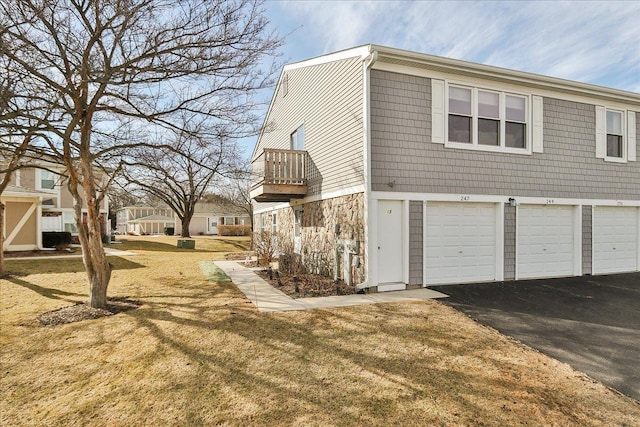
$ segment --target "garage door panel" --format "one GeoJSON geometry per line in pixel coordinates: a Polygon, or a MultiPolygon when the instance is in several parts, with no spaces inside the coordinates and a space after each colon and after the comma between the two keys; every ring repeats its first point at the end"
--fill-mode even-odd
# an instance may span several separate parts
{"type": "Polygon", "coordinates": [[[425,250],[426,262],[426,280],[428,284],[443,283],[460,283],[478,281],[495,280],[496,232],[496,206],[491,204],[457,203],[427,203],[426,213],[427,217],[425,250]]]}
{"type": "Polygon", "coordinates": [[[595,207],[593,223],[593,270],[594,274],[626,272],[638,270],[638,239],[640,239],[638,227],[638,221],[639,209],[634,207],[595,207]]]}
{"type": "Polygon", "coordinates": [[[575,244],[574,233],[574,208],[571,206],[523,205],[518,208],[517,224],[518,232],[517,255],[517,271],[519,279],[536,278],[573,275],[574,271],[575,244]]]}

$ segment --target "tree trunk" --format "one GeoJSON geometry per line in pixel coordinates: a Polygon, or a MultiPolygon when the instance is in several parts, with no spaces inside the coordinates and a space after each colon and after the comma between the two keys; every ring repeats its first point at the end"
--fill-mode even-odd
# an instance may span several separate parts
{"type": "Polygon", "coordinates": [[[190,222],[193,216],[189,214],[185,214],[181,221],[182,225],[181,236],[187,238],[191,237],[190,234],[189,228],[190,226],[190,222]]]}
{"type": "Polygon", "coordinates": [[[3,230],[4,230],[4,217],[5,207],[4,203],[0,202],[0,278],[5,275],[4,258],[4,246],[5,238],[3,230]]]}
{"type": "Polygon", "coordinates": [[[111,266],[107,260],[102,241],[99,212],[92,200],[88,203],[86,223],[83,219],[82,210],[82,201],[74,201],[74,209],[76,217],[76,223],[82,248],[83,261],[89,281],[89,305],[94,308],[106,308],[107,302],[107,288],[110,281],[111,273],[111,266]]]}

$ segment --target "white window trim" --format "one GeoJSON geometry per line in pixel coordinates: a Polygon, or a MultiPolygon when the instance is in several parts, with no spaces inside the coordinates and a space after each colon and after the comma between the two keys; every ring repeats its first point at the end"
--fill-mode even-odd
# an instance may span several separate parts
{"type": "Polygon", "coordinates": [[[604,160],[608,162],[621,163],[627,163],[628,151],[627,146],[627,142],[626,135],[627,137],[626,127],[627,115],[626,111],[612,108],[605,107],[604,126],[604,133],[605,137],[604,144],[604,160]],[[609,111],[619,113],[621,117],[621,133],[622,131],[621,139],[622,157],[612,157],[607,155],[608,149],[608,141],[607,137],[608,133],[607,124],[607,114],[609,111]]]}
{"type": "Polygon", "coordinates": [[[531,95],[512,91],[503,91],[488,87],[473,86],[451,82],[447,82],[445,86],[445,106],[444,119],[445,147],[450,148],[492,152],[531,155],[533,142],[532,139],[532,118],[531,95]],[[449,141],[448,129],[449,105],[449,89],[452,86],[472,90],[472,143],[453,142],[449,141]],[[500,108],[499,112],[500,120],[500,146],[491,146],[478,144],[478,91],[492,92],[500,94],[500,108]],[[525,98],[525,128],[526,148],[521,148],[505,147],[505,141],[506,115],[505,111],[506,105],[506,95],[525,98]]]}
{"type": "Polygon", "coordinates": [[[54,194],[58,193],[59,186],[57,182],[59,175],[50,171],[44,169],[36,168],[36,190],[54,194]],[[42,188],[42,176],[43,172],[48,172],[54,175],[54,189],[42,188]]]}

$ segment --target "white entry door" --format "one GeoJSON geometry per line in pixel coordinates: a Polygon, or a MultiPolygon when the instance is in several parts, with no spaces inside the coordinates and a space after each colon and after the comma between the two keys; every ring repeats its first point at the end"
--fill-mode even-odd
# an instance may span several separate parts
{"type": "Polygon", "coordinates": [[[468,283],[479,281],[491,281],[496,279],[496,228],[497,220],[496,205],[489,203],[463,203],[427,202],[426,215],[426,240],[425,244],[426,284],[468,283]]]}
{"type": "Polygon", "coordinates": [[[593,274],[601,274],[637,271],[640,267],[638,263],[639,257],[639,213],[640,209],[635,207],[595,207],[593,214],[593,274]]]}
{"type": "Polygon", "coordinates": [[[378,283],[385,283],[402,282],[403,276],[403,265],[402,210],[402,201],[378,201],[378,208],[378,283]]]}
{"type": "Polygon", "coordinates": [[[574,274],[575,261],[574,216],[575,207],[571,206],[547,205],[521,205],[518,209],[517,220],[517,275],[519,279],[570,276],[574,274]]]}
{"type": "Polygon", "coordinates": [[[208,234],[218,234],[217,225],[218,221],[217,217],[215,218],[208,218],[208,234]]]}

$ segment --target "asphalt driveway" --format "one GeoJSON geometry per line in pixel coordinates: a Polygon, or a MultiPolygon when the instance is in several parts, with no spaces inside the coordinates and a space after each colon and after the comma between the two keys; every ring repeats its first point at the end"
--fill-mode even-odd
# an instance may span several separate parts
{"type": "Polygon", "coordinates": [[[609,386],[640,401],[640,273],[602,276],[587,276],[566,278],[477,284],[430,286],[430,288],[450,296],[439,300],[463,312],[472,318],[520,341],[583,372],[609,386]]]}

